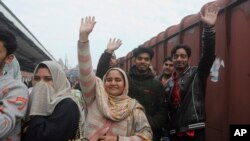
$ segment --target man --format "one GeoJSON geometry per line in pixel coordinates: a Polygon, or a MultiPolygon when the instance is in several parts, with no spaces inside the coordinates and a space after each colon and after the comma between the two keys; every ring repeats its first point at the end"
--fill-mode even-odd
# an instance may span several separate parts
{"type": "MultiPolygon", "coordinates": [[[[157,78],[156,79],[160,81],[164,87],[166,86],[167,82],[171,77],[174,70],[174,67],[172,59],[170,56],[166,56],[163,61],[162,71],[160,75],[155,77],[157,78]]],[[[163,128],[162,137],[162,141],[167,141],[169,140],[168,125],[167,123],[166,127],[163,128]]]]}
{"type": "Polygon", "coordinates": [[[21,125],[21,120],[25,115],[27,106],[28,98],[28,90],[27,88],[21,81],[15,80],[11,77],[3,74],[3,69],[5,65],[11,63],[14,57],[13,54],[17,47],[17,43],[16,38],[13,33],[12,33],[8,30],[5,28],[0,26],[0,140],[3,141],[11,140],[14,141],[19,141],[20,139],[21,125]]]}
{"type": "Polygon", "coordinates": [[[147,48],[141,46],[133,50],[133,56],[135,57],[135,61],[133,66],[130,69],[128,73],[129,83],[129,96],[136,99],[144,106],[146,113],[147,118],[149,122],[153,132],[153,140],[155,141],[159,141],[161,136],[163,126],[166,124],[167,109],[165,101],[163,86],[161,85],[160,81],[156,80],[154,75],[149,67],[151,64],[152,59],[154,55],[152,48],[147,48]]]}
{"type": "Polygon", "coordinates": [[[170,110],[170,135],[171,141],[204,141],[205,139],[205,93],[207,77],[209,76],[210,70],[211,67],[215,58],[215,33],[213,27],[216,21],[219,9],[214,5],[208,7],[206,6],[204,14],[199,14],[201,15],[201,19],[204,25],[203,36],[202,35],[203,43],[202,49],[203,51],[202,56],[199,63],[197,67],[193,67],[189,66],[191,54],[191,49],[189,46],[182,44],[176,46],[172,49],[171,53],[175,70],[172,77],[168,82],[165,89],[170,110]]]}
{"type": "Polygon", "coordinates": [[[102,79],[107,70],[111,67],[115,67],[117,65],[117,61],[116,56],[114,52],[116,50],[122,45],[122,41],[119,39],[117,39],[113,38],[115,39],[110,39],[107,45],[107,48],[101,56],[98,63],[96,72],[96,76],[97,76],[102,79]]]}
{"type": "Polygon", "coordinates": [[[174,67],[173,62],[171,57],[167,56],[166,56],[163,61],[162,73],[156,78],[160,81],[161,81],[162,85],[165,86],[169,78],[171,78],[172,74],[174,70],[174,67]]]}

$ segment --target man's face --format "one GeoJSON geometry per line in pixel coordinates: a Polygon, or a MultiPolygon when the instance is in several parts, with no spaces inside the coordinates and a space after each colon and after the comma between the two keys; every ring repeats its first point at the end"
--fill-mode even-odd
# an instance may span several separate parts
{"type": "Polygon", "coordinates": [[[189,65],[189,58],[186,51],[182,48],[181,48],[177,50],[175,54],[174,54],[172,59],[173,59],[174,68],[178,71],[184,71],[189,65]]]}
{"type": "Polygon", "coordinates": [[[163,67],[163,71],[164,75],[170,76],[170,74],[171,76],[174,70],[174,66],[172,61],[168,60],[164,62],[163,67]]]}
{"type": "Polygon", "coordinates": [[[140,72],[146,72],[146,71],[149,67],[151,63],[150,55],[147,53],[142,53],[138,55],[135,59],[135,65],[140,72]]]}
{"type": "Polygon", "coordinates": [[[7,51],[5,47],[3,42],[0,41],[0,73],[2,73],[2,70],[5,65],[6,64],[12,63],[11,62],[13,58],[13,55],[7,55],[7,51]]]}
{"type": "Polygon", "coordinates": [[[117,62],[116,56],[112,55],[112,56],[109,63],[110,66],[114,66],[118,63],[117,62]]]}

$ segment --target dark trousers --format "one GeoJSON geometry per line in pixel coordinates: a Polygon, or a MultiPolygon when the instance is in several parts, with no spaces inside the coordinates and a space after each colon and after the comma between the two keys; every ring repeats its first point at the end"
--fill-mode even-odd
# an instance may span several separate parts
{"type": "Polygon", "coordinates": [[[170,136],[170,140],[173,141],[205,141],[205,129],[199,129],[195,130],[195,135],[194,137],[190,137],[186,135],[182,136],[178,136],[175,134],[170,136]]]}
{"type": "Polygon", "coordinates": [[[153,130],[153,141],[160,141],[162,132],[161,130],[153,130]]]}

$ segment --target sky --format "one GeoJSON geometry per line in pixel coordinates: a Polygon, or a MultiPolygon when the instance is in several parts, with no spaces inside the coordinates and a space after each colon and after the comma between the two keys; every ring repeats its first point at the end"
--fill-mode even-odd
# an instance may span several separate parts
{"type": "Polygon", "coordinates": [[[3,2],[16,16],[31,32],[48,51],[53,55],[57,61],[60,57],[63,61],[67,60],[67,64],[70,69],[77,65],[77,43],[79,36],[79,29],[81,18],[88,16],[95,16],[97,23],[89,38],[93,65],[94,68],[96,68],[99,58],[105,49],[110,38],[118,38],[122,40],[122,45],[116,52],[117,58],[126,56],[130,51],[164,31],[169,27],[173,25],[179,24],[184,17],[193,14],[198,14],[203,5],[213,0],[2,0],[3,2]]]}

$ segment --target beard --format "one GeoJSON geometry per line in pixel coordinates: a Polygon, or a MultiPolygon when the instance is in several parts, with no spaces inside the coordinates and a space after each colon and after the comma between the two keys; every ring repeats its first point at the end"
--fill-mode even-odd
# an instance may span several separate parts
{"type": "Polygon", "coordinates": [[[136,65],[137,71],[140,73],[145,73],[150,69],[149,66],[143,65],[136,65]]]}
{"type": "Polygon", "coordinates": [[[147,69],[138,69],[138,72],[141,73],[145,73],[149,70],[147,69]]]}
{"type": "Polygon", "coordinates": [[[181,72],[185,70],[186,70],[186,68],[190,65],[188,63],[184,64],[185,63],[179,63],[175,64],[175,70],[179,72],[181,72]]]}
{"type": "Polygon", "coordinates": [[[164,77],[167,78],[171,77],[172,73],[164,73],[164,77]]]}
{"type": "Polygon", "coordinates": [[[5,65],[5,62],[4,61],[0,61],[0,72],[2,72],[5,65]]]}

